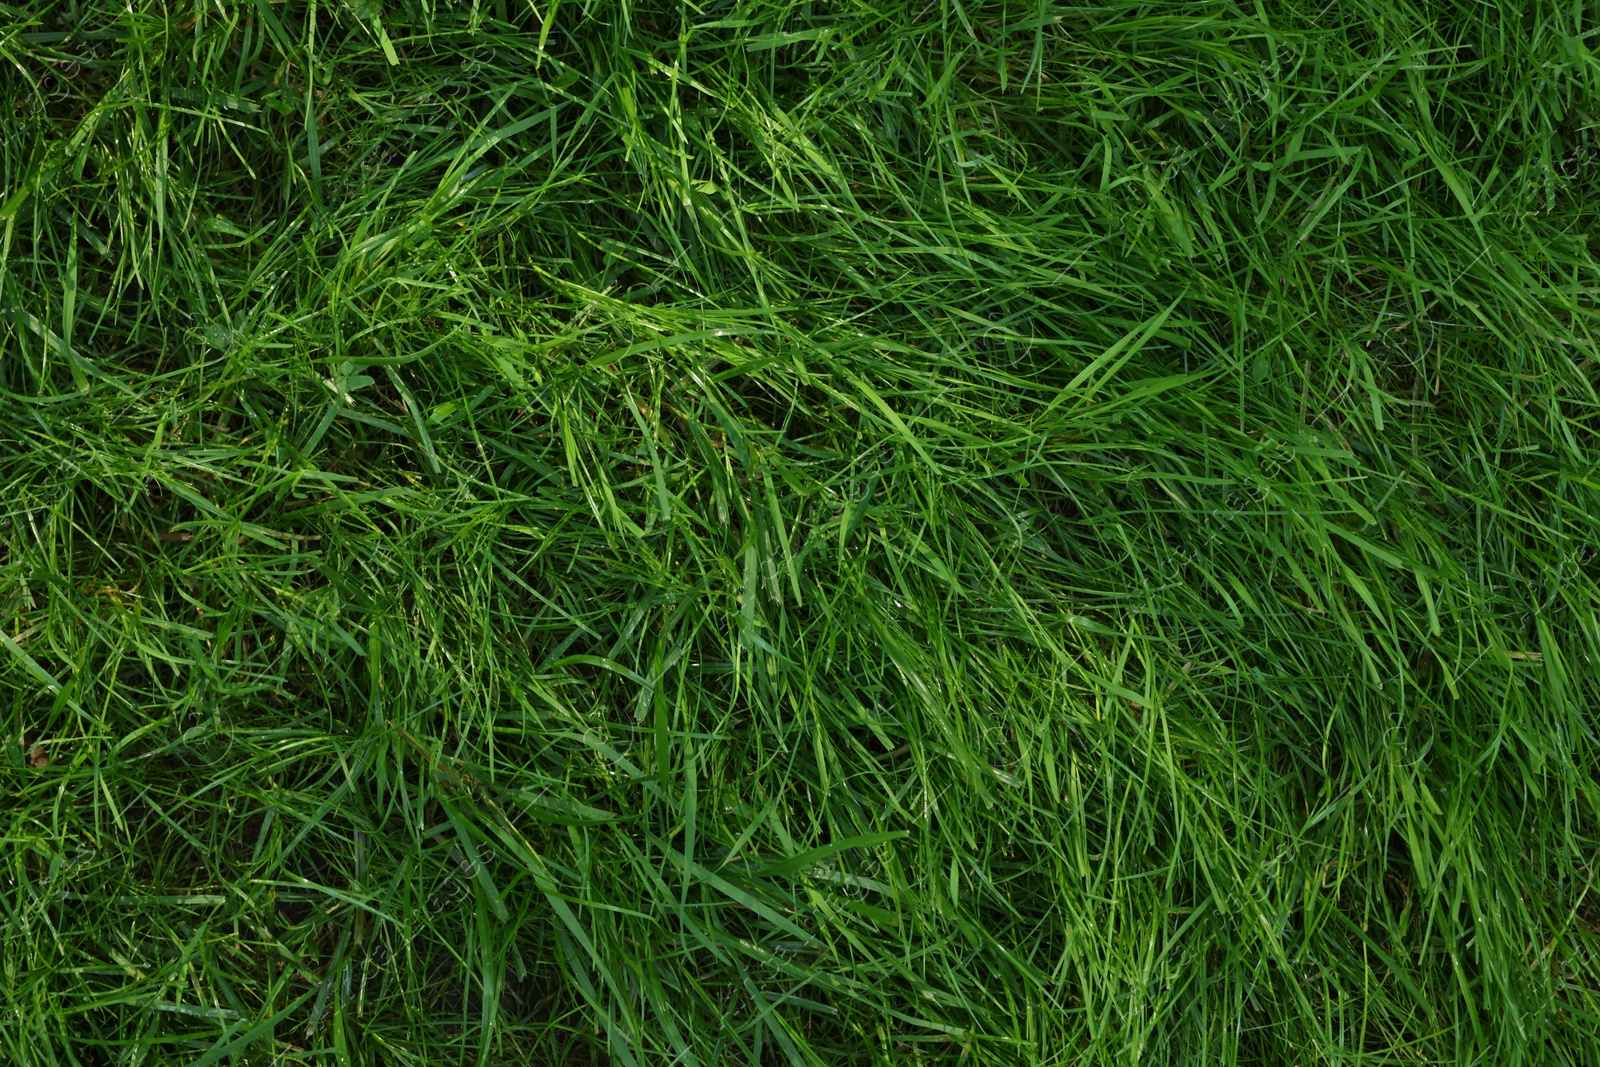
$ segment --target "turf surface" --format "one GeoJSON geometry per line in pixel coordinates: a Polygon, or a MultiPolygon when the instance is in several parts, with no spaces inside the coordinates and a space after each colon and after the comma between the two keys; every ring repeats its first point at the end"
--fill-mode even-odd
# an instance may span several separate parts
{"type": "Polygon", "coordinates": [[[0,917],[0,1058],[11,1064],[1594,1064],[1600,1061],[1600,747],[1600,463],[1595,332],[1600,273],[1600,24],[1590,2],[1352,0],[1338,3],[586,2],[15,1],[0,8],[0,917]]]}

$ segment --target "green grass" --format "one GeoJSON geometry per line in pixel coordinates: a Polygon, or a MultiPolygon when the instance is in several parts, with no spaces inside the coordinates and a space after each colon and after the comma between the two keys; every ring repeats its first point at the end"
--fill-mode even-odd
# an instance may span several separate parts
{"type": "Polygon", "coordinates": [[[1600,10],[1539,0],[1283,3],[815,2],[40,0],[0,8],[0,1052],[6,1064],[1600,1064],[1600,368],[1600,10]]]}

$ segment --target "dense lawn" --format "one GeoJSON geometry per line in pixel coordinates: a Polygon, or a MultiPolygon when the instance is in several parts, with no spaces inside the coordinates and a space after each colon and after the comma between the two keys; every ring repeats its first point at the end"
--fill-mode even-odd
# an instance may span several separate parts
{"type": "Polygon", "coordinates": [[[472,0],[11,0],[0,12],[0,1052],[5,1064],[535,1064],[1600,1064],[1600,356],[1600,11],[1583,0],[1051,3],[1028,0],[472,0]]]}

